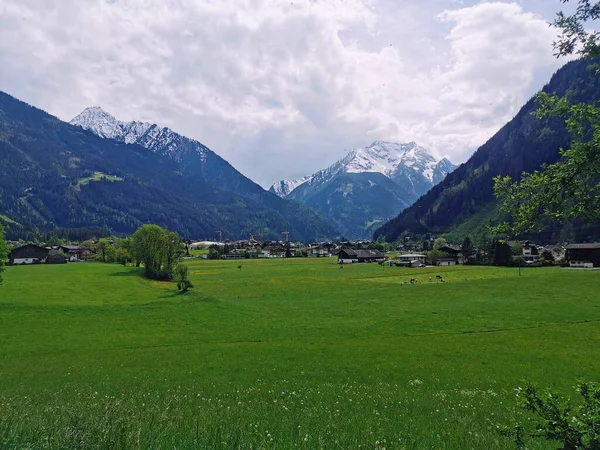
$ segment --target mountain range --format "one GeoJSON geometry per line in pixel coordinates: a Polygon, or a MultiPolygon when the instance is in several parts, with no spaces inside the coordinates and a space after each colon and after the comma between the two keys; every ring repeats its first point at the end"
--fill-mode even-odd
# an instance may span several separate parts
{"type": "MultiPolygon", "coordinates": [[[[467,235],[485,234],[488,225],[507,219],[501,212],[493,191],[493,178],[498,175],[507,175],[518,180],[523,172],[533,172],[545,164],[553,163],[560,158],[559,149],[568,147],[570,140],[563,119],[555,117],[538,119],[532,113],[538,108],[535,98],[529,100],[512,120],[503,127],[483,145],[463,164],[411,206],[401,212],[398,216],[375,231],[374,237],[384,236],[387,240],[394,241],[403,233],[422,234],[443,234],[457,241],[467,235]]],[[[555,73],[543,91],[567,97],[571,103],[596,103],[600,101],[600,80],[595,71],[599,60],[580,60],[569,62],[555,73]]],[[[528,237],[548,242],[591,239],[592,229],[578,223],[570,223],[565,226],[557,225],[541,233],[530,233],[528,237]]]]}
{"type": "MultiPolygon", "coordinates": [[[[59,228],[106,228],[115,233],[129,234],[143,223],[157,223],[179,232],[184,237],[213,238],[219,229],[225,238],[244,238],[251,233],[263,235],[265,239],[280,239],[282,231],[289,231],[291,239],[307,241],[344,236],[351,239],[368,237],[375,228],[374,236],[393,241],[403,234],[444,234],[457,240],[464,236],[485,233],[488,224],[504,219],[493,193],[493,176],[505,174],[518,179],[523,172],[531,172],[560,158],[559,149],[569,146],[569,136],[561,118],[538,119],[532,113],[537,107],[534,98],[527,102],[517,115],[457,169],[448,159],[437,160],[424,148],[413,142],[402,144],[377,141],[367,147],[355,150],[329,167],[301,179],[275,183],[268,192],[247,178],[209,148],[168,128],[145,122],[122,122],[98,107],[87,108],[69,124],[0,91],[0,220],[7,228],[9,237],[59,228]]],[[[543,91],[568,96],[571,102],[596,103],[600,101],[600,81],[590,65],[599,61],[582,60],[568,63],[555,74],[543,91]]],[[[576,222],[549,229],[544,241],[590,240],[590,229],[576,222]]]]}
{"type": "Polygon", "coordinates": [[[124,123],[97,107],[87,109],[74,119],[72,124],[64,122],[5,93],[0,92],[0,220],[7,228],[9,236],[59,228],[106,228],[115,233],[130,233],[143,223],[156,223],[179,232],[183,237],[214,238],[217,230],[223,231],[223,238],[243,238],[253,233],[280,240],[282,231],[288,231],[292,239],[305,241],[334,237],[339,233],[310,208],[297,202],[282,199],[264,189],[244,176],[218,155],[200,143],[165,128],[152,124],[137,122],[124,123]]]}
{"type": "Polygon", "coordinates": [[[296,200],[312,207],[324,217],[330,220],[347,239],[368,238],[372,233],[373,229],[411,205],[422,195],[446,177],[455,167],[447,158],[437,160],[424,148],[414,142],[398,143],[375,141],[369,146],[350,151],[345,157],[326,168],[299,180],[282,180],[272,185],[269,190],[285,199],[296,200]]]}

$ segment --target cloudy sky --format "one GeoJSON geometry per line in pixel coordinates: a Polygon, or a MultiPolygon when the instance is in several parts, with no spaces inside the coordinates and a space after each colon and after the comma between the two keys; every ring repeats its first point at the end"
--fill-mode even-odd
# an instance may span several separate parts
{"type": "Polygon", "coordinates": [[[364,146],[377,139],[401,142],[415,141],[460,164],[516,113],[521,105],[566,61],[553,58],[551,45],[557,34],[548,24],[563,5],[557,0],[525,0],[510,2],[439,0],[0,0],[0,89],[68,121],[87,106],[99,105],[119,119],[152,121],[203,142],[234,165],[240,171],[265,187],[278,179],[299,177],[328,166],[354,148],[364,146]]]}

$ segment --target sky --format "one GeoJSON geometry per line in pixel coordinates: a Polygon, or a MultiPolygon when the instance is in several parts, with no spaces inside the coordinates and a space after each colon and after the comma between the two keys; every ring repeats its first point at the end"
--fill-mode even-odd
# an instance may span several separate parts
{"type": "Polygon", "coordinates": [[[89,106],[99,106],[121,120],[140,120],[160,124],[204,143],[248,177],[266,187],[278,180],[299,178],[328,166],[352,150],[378,140],[420,143],[438,157],[446,156],[455,163],[463,162],[518,112],[519,108],[567,61],[553,57],[552,43],[558,33],[547,24],[564,5],[558,0],[485,1],[449,0],[0,0],[0,89],[67,121],[89,106]]]}

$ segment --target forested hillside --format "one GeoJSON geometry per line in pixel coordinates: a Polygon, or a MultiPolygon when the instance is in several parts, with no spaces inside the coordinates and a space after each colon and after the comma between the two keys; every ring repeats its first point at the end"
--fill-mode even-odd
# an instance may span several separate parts
{"type": "MultiPolygon", "coordinates": [[[[569,138],[563,120],[555,118],[539,120],[531,114],[537,107],[535,99],[531,99],[512,120],[474,153],[470,159],[459,167],[410,207],[403,211],[400,215],[376,230],[374,237],[385,236],[387,240],[396,240],[401,233],[407,231],[414,233],[451,233],[459,235],[475,234],[502,216],[497,207],[493,191],[493,178],[497,175],[508,175],[515,179],[519,179],[523,172],[531,172],[540,168],[542,164],[556,161],[559,157],[559,149],[569,145],[569,138]]],[[[581,60],[568,63],[557,72],[543,89],[545,92],[568,96],[571,102],[596,102],[600,100],[600,78],[595,73],[595,68],[589,66],[595,61],[581,60]]],[[[557,228],[546,234],[545,239],[557,238],[561,230],[557,228]]]]}
{"type": "Polygon", "coordinates": [[[289,231],[294,239],[307,240],[335,236],[335,230],[308,207],[281,199],[267,192],[243,196],[217,187],[177,161],[137,145],[129,145],[110,139],[103,139],[78,127],[73,126],[0,92],[0,220],[7,228],[8,235],[13,237],[24,232],[60,228],[80,228],[107,227],[114,233],[130,233],[143,223],[156,223],[178,232],[185,237],[215,237],[215,230],[222,230],[224,238],[244,237],[252,232],[280,238],[282,231],[289,231]]]}

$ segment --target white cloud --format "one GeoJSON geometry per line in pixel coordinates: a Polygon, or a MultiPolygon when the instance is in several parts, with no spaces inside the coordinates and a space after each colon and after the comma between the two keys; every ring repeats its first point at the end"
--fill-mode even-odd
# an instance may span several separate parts
{"type": "Polygon", "coordinates": [[[121,119],[155,121],[204,142],[248,176],[265,185],[277,179],[295,177],[320,169],[341,157],[348,148],[365,145],[376,139],[404,141],[415,140],[460,162],[504,124],[561,63],[552,57],[551,43],[555,35],[543,18],[514,3],[481,3],[465,7],[452,1],[432,0],[423,4],[401,5],[390,0],[112,0],[0,0],[0,88],[67,120],[89,105],[100,105],[121,119]]]}

